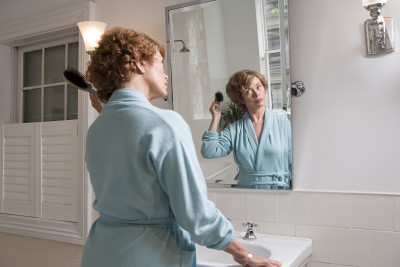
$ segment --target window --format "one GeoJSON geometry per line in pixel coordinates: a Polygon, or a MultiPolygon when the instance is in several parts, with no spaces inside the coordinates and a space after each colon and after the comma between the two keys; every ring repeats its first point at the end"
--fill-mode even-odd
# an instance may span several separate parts
{"type": "Polygon", "coordinates": [[[12,76],[11,80],[0,79],[1,88],[9,88],[10,99],[0,98],[0,104],[10,100],[9,121],[1,123],[0,138],[3,144],[0,148],[0,231],[79,244],[84,244],[92,222],[92,193],[87,171],[84,164],[85,137],[89,126],[98,114],[91,108],[88,94],[70,86],[63,80],[62,73],[67,66],[84,70],[88,57],[80,43],[77,22],[94,17],[94,2],[86,2],[42,14],[38,16],[19,20],[0,28],[0,50],[10,52],[10,57],[2,57],[1,66],[9,69],[12,76]]]}
{"type": "Polygon", "coordinates": [[[70,120],[77,119],[78,115],[78,94],[77,89],[64,81],[62,74],[64,70],[67,66],[78,69],[78,41],[70,38],[56,42],[22,48],[17,52],[20,59],[19,70],[22,95],[21,93],[22,102],[20,110],[22,117],[22,122],[42,122],[51,121],[70,120]]]}

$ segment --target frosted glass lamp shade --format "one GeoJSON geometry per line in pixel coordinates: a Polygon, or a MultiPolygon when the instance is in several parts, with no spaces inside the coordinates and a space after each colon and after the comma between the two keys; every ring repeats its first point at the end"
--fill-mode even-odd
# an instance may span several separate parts
{"type": "Polygon", "coordinates": [[[386,0],[362,0],[362,3],[364,7],[374,4],[384,4],[388,1],[386,0]]]}
{"type": "Polygon", "coordinates": [[[78,26],[84,40],[85,46],[85,48],[88,53],[92,51],[98,46],[98,42],[101,36],[104,32],[107,25],[106,23],[95,21],[83,21],[85,22],[81,22],[77,23],[78,26]]]}

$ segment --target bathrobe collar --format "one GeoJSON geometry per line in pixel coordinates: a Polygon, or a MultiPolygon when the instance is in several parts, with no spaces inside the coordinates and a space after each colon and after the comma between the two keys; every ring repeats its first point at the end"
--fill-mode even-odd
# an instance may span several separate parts
{"type": "Polygon", "coordinates": [[[107,104],[111,104],[119,102],[124,102],[137,101],[145,103],[149,105],[151,105],[150,101],[139,91],[135,89],[127,88],[121,88],[113,92],[107,104]]]}
{"type": "Polygon", "coordinates": [[[262,159],[262,151],[264,147],[265,140],[270,138],[269,137],[271,129],[272,117],[274,113],[265,105],[265,112],[263,129],[262,134],[260,139],[260,143],[258,143],[258,140],[256,136],[254,128],[252,124],[250,116],[248,112],[245,113],[244,116],[245,129],[247,133],[248,137],[249,140],[254,153],[256,154],[255,159],[255,166],[257,170],[261,165],[262,159]]]}

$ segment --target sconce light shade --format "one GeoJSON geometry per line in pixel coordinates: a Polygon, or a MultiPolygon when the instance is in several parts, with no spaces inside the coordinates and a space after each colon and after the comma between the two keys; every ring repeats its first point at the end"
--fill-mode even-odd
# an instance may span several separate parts
{"type": "Polygon", "coordinates": [[[83,21],[85,22],[81,22],[77,23],[78,26],[83,38],[85,44],[85,48],[88,54],[89,54],[97,47],[98,43],[98,41],[104,32],[107,25],[107,24],[102,22],[96,21],[83,21]]]}
{"type": "Polygon", "coordinates": [[[384,4],[388,1],[386,0],[362,0],[362,3],[364,7],[366,7],[373,4],[384,4]]]}

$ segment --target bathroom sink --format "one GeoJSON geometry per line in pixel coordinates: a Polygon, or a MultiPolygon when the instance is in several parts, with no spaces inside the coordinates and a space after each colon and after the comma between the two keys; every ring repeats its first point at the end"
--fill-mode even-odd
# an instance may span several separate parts
{"type": "MultiPolygon", "coordinates": [[[[252,254],[280,261],[282,263],[282,267],[301,267],[306,265],[310,258],[312,251],[312,241],[308,238],[304,238],[280,236],[261,234],[256,234],[257,238],[256,240],[244,240],[243,237],[246,233],[237,232],[235,235],[239,242],[247,248],[252,254]]],[[[231,255],[223,251],[210,249],[196,244],[197,267],[216,267],[241,266],[234,261],[231,255]]]]}

